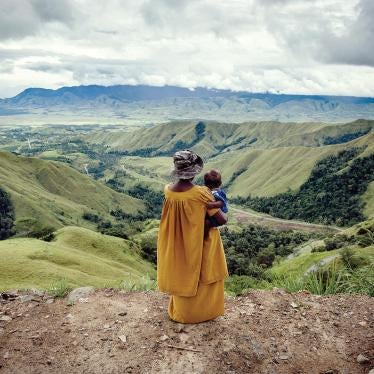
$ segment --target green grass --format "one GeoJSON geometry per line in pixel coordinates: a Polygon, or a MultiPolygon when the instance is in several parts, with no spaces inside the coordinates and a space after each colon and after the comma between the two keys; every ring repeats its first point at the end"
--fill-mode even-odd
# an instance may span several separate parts
{"type": "Polygon", "coordinates": [[[57,279],[53,281],[52,281],[51,285],[49,289],[47,289],[48,294],[54,297],[58,298],[62,298],[66,296],[72,288],[73,287],[70,287],[68,282],[66,279],[62,278],[63,279],[57,279]]]}
{"type": "Polygon", "coordinates": [[[365,216],[371,218],[369,217],[374,217],[374,182],[371,182],[367,190],[363,196],[362,197],[363,202],[365,203],[364,212],[365,216]]]}
{"type": "Polygon", "coordinates": [[[41,241],[37,239],[23,238],[5,240],[0,242],[0,290],[37,288],[51,290],[58,296],[62,294],[68,289],[74,287],[88,285],[96,287],[119,287],[127,281],[144,284],[144,277],[147,273],[151,279],[155,277],[155,271],[152,265],[142,259],[137,247],[125,240],[103,235],[83,228],[73,227],[66,227],[56,232],[56,239],[49,243],[41,241]]]}
{"type": "Polygon", "coordinates": [[[96,181],[66,165],[58,162],[47,161],[38,159],[18,156],[5,152],[0,152],[0,184],[10,195],[15,207],[16,217],[16,227],[18,232],[36,224],[40,226],[51,225],[58,228],[67,225],[80,225],[90,227],[88,223],[82,219],[82,213],[86,211],[92,211],[107,219],[111,218],[109,214],[110,210],[120,208],[130,213],[145,209],[143,203],[124,194],[117,193],[100,182],[96,181]]]}
{"type": "MultiPolygon", "coordinates": [[[[289,277],[294,278],[304,274],[310,267],[317,264],[321,260],[331,256],[336,256],[341,253],[341,249],[337,249],[332,251],[317,252],[311,253],[305,253],[301,255],[291,259],[286,259],[282,261],[278,264],[274,265],[270,270],[271,275],[278,277],[289,277]]],[[[354,247],[353,250],[356,256],[360,256],[365,259],[374,259],[374,245],[369,247],[363,248],[354,247]]]]}
{"type": "Polygon", "coordinates": [[[331,251],[320,252],[310,253],[306,253],[291,259],[287,259],[282,261],[278,264],[274,266],[270,269],[270,273],[274,276],[283,276],[296,277],[303,274],[312,266],[316,264],[321,260],[328,257],[333,256],[338,254],[339,250],[335,250],[331,251]]]}

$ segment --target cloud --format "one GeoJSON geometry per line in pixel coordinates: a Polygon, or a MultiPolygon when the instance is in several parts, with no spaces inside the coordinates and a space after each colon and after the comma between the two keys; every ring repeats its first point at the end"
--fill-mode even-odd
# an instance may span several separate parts
{"type": "Polygon", "coordinates": [[[73,16],[72,3],[68,0],[51,1],[45,0],[1,0],[0,5],[0,39],[17,39],[36,34],[47,24],[53,22],[59,22],[63,24],[70,24],[73,20],[73,16]]]}
{"type": "Polygon", "coordinates": [[[97,84],[174,84],[188,87],[203,86],[240,90],[330,94],[374,95],[374,50],[369,46],[374,37],[372,20],[374,6],[371,0],[238,0],[219,2],[214,0],[95,0],[0,0],[0,66],[7,61],[0,82],[0,96],[16,94],[16,89],[39,86],[56,88],[60,85],[97,84]]]}
{"type": "Polygon", "coordinates": [[[361,65],[374,66],[374,50],[373,46],[374,38],[374,2],[371,0],[361,0],[361,2],[357,5],[358,15],[354,22],[347,29],[344,34],[338,37],[330,36],[323,45],[329,52],[326,59],[330,62],[351,64],[354,65],[361,65]]]}

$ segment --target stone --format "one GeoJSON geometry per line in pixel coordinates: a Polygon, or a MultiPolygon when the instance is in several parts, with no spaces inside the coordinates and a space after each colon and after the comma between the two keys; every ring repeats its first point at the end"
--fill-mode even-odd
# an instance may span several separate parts
{"type": "Polygon", "coordinates": [[[40,301],[38,297],[34,295],[23,295],[19,296],[19,299],[21,303],[31,302],[34,301],[38,302],[40,301]]]}
{"type": "Polygon", "coordinates": [[[35,290],[32,290],[34,298],[35,297],[43,297],[45,293],[46,292],[37,289],[33,289],[35,290]]]}
{"type": "Polygon", "coordinates": [[[69,303],[73,303],[78,301],[81,299],[85,299],[89,296],[94,293],[94,288],[92,287],[80,287],[75,289],[70,292],[67,298],[67,302],[69,303]]]}
{"type": "Polygon", "coordinates": [[[124,343],[128,342],[127,341],[127,336],[125,335],[119,335],[118,338],[124,343]]]}
{"type": "Polygon", "coordinates": [[[374,368],[373,368],[367,373],[370,374],[374,374],[374,368]]]}
{"type": "Polygon", "coordinates": [[[3,321],[8,322],[12,320],[12,318],[6,315],[2,315],[4,316],[0,316],[0,321],[3,321]]]}
{"type": "Polygon", "coordinates": [[[165,341],[170,338],[166,335],[163,335],[160,337],[160,341],[165,341]]]}
{"type": "Polygon", "coordinates": [[[187,342],[188,338],[189,340],[189,335],[185,333],[182,332],[179,336],[180,341],[184,343],[187,342]]]}
{"type": "Polygon", "coordinates": [[[119,312],[118,315],[121,316],[126,316],[127,314],[127,312],[125,311],[121,312],[119,312]]]}
{"type": "Polygon", "coordinates": [[[370,362],[369,358],[362,354],[360,354],[356,357],[358,358],[356,359],[359,364],[365,364],[370,362]]]}
{"type": "Polygon", "coordinates": [[[47,304],[51,304],[54,303],[54,299],[52,298],[48,299],[47,299],[45,303],[47,304]]]}
{"type": "Polygon", "coordinates": [[[174,329],[175,332],[180,333],[184,331],[184,325],[180,323],[177,323],[174,329]]]}

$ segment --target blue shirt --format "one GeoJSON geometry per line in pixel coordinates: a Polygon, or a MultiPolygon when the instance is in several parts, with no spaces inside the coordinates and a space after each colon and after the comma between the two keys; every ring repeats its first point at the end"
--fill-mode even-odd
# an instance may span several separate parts
{"type": "MultiPolygon", "coordinates": [[[[216,201],[221,201],[225,204],[221,207],[222,212],[227,213],[228,211],[227,203],[227,199],[226,195],[224,191],[220,189],[216,190],[213,190],[212,193],[216,201]]],[[[209,221],[210,220],[213,227],[218,227],[220,226],[214,216],[213,217],[209,217],[209,221]]]]}
{"type": "Polygon", "coordinates": [[[227,213],[228,211],[227,202],[227,198],[225,192],[221,189],[216,189],[218,190],[213,190],[212,193],[216,201],[222,201],[224,204],[221,209],[223,211],[221,212],[227,213]]]}

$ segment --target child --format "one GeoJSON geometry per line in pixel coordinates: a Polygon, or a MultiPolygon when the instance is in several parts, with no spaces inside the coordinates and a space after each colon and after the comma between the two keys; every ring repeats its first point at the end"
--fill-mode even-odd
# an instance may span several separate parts
{"type": "MultiPolygon", "coordinates": [[[[205,186],[211,190],[214,197],[216,201],[207,203],[207,209],[213,209],[218,208],[222,210],[222,212],[226,214],[228,211],[226,194],[220,187],[222,183],[221,178],[221,174],[216,170],[213,169],[209,171],[204,175],[204,182],[205,186]]],[[[214,217],[207,217],[205,223],[205,239],[208,235],[210,227],[217,227],[220,225],[216,221],[214,217]]]]}

